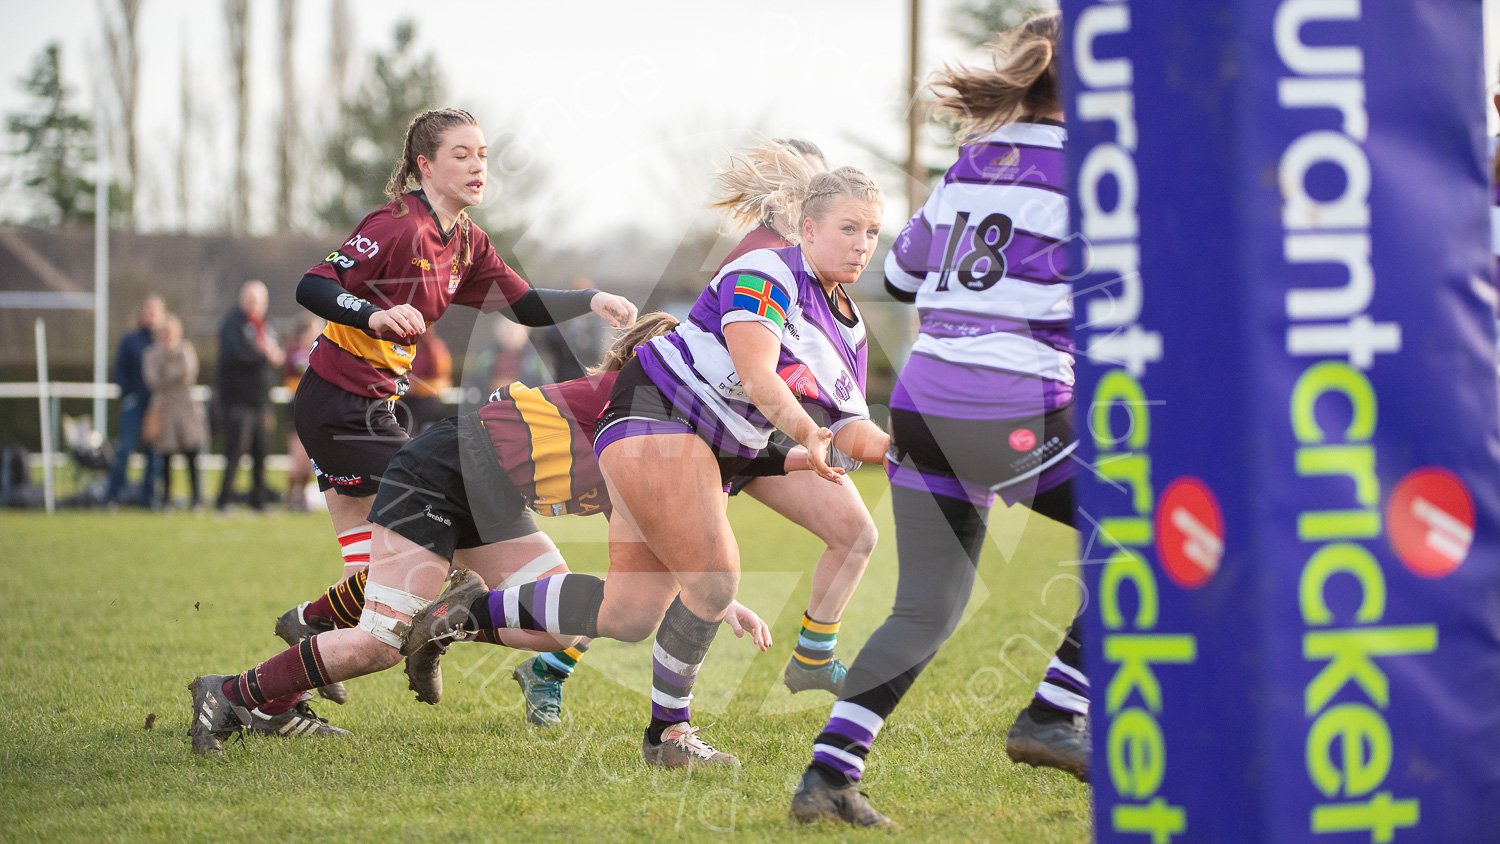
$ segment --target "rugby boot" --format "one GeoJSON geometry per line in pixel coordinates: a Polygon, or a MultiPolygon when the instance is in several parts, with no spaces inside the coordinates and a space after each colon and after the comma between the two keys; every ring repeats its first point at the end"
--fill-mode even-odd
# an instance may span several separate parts
{"type": "Polygon", "coordinates": [[[459,568],[451,572],[446,580],[447,588],[440,596],[414,615],[402,651],[406,658],[406,670],[409,686],[420,702],[436,705],[442,698],[442,681],[440,660],[451,642],[472,638],[475,631],[464,626],[471,622],[470,606],[482,595],[489,591],[482,578],[471,570],[459,568]]]}
{"type": "Polygon", "coordinates": [[[686,721],[668,726],[662,733],[660,744],[651,744],[648,737],[643,739],[642,749],[643,757],[647,764],[666,768],[680,768],[697,765],[736,767],[740,765],[739,760],[732,755],[718,751],[697,735],[702,728],[696,727],[686,721]]]}
{"type": "Polygon", "coordinates": [[[250,718],[248,711],[235,705],[222,691],[223,684],[231,678],[226,675],[203,675],[193,679],[188,688],[192,695],[192,714],[188,734],[191,738],[193,751],[200,755],[213,758],[224,758],[223,741],[232,733],[240,733],[246,720],[250,718]]]}
{"type": "Polygon", "coordinates": [[[793,798],[790,811],[791,818],[803,823],[822,821],[840,821],[868,828],[886,828],[895,826],[894,822],[873,807],[865,794],[852,783],[831,781],[829,777],[817,768],[810,767],[805,771],[793,798]]]}
{"type": "MultiPolygon", "coordinates": [[[[332,623],[307,620],[303,612],[309,604],[305,602],[288,610],[279,617],[275,626],[275,634],[289,646],[295,646],[317,634],[334,629],[332,623]]],[[[336,682],[317,688],[318,694],[336,704],[342,705],[348,701],[348,691],[342,682],[336,682]]]]}
{"type": "Polygon", "coordinates": [[[804,666],[793,656],[789,661],[784,671],[783,682],[793,694],[809,690],[825,690],[837,696],[841,694],[848,669],[840,659],[834,658],[823,665],[810,668],[804,666]]]}
{"type": "Polygon", "coordinates": [[[291,709],[276,715],[266,715],[257,710],[251,711],[245,725],[251,732],[285,737],[302,736],[343,736],[352,735],[349,731],[333,726],[314,712],[308,703],[304,700],[291,709]]]}
{"type": "Polygon", "coordinates": [[[560,677],[548,669],[539,657],[532,657],[517,665],[512,675],[520,687],[524,700],[527,722],[538,727],[548,728],[561,725],[562,687],[565,678],[560,677]]]}
{"type": "Polygon", "coordinates": [[[1006,740],[1006,753],[1012,761],[1038,767],[1052,767],[1070,774],[1082,782],[1088,782],[1090,755],[1090,731],[1087,716],[1045,712],[1039,718],[1029,706],[1022,710],[1009,730],[1006,740]]]}

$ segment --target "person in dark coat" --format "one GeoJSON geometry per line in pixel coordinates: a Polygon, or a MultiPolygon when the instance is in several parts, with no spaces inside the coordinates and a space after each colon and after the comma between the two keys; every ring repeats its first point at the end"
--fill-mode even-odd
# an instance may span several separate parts
{"type": "Polygon", "coordinates": [[[265,319],[268,305],[268,293],[265,283],[251,279],[241,286],[238,305],[226,315],[220,325],[215,397],[217,416],[223,432],[225,467],[215,508],[221,512],[227,509],[234,496],[233,491],[241,457],[247,454],[251,457],[251,487],[247,501],[253,510],[261,511],[272,497],[265,481],[265,461],[270,447],[269,392],[275,374],[284,361],[284,354],[274,331],[265,319]]]}
{"type": "Polygon", "coordinates": [[[150,503],[160,463],[150,449],[142,447],[141,434],[151,394],[143,375],[142,359],[146,349],[150,346],[166,312],[164,300],[159,295],[150,294],[141,302],[136,328],[122,337],[115,352],[114,381],[120,388],[119,440],[115,459],[110,468],[105,495],[106,502],[112,504],[126,502],[146,505],[150,503]],[[127,467],[132,454],[138,450],[144,452],[146,468],[138,494],[126,497],[127,467]]]}

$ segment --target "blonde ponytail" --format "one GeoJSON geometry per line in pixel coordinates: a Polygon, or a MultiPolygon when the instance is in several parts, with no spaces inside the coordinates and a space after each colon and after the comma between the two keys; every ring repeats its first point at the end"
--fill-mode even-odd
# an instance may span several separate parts
{"type": "Polygon", "coordinates": [[[797,225],[810,182],[823,164],[821,151],[809,142],[792,138],[766,141],[742,151],[731,153],[728,165],[716,175],[715,184],[719,197],[709,205],[723,216],[744,228],[764,224],[794,245],[800,240],[797,225]]]}

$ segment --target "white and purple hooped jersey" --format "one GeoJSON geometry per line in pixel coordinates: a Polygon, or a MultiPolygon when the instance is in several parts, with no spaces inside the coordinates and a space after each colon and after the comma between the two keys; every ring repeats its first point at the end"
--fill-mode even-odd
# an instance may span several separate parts
{"type": "Polygon", "coordinates": [[[903,228],[885,263],[886,282],[916,296],[921,330],[892,395],[892,408],[957,419],[1012,419],[1039,415],[1070,403],[1073,391],[1072,302],[1066,271],[1065,243],[1068,233],[1068,200],[1064,187],[1066,130],[1058,122],[1012,123],[966,146],[918,214],[903,228]]]}
{"type": "Polygon", "coordinates": [[[717,449],[749,456],[766,447],[773,424],[750,402],[724,343],[724,325],[745,321],[762,323],[780,339],[781,351],[775,368],[814,419],[836,431],[849,422],[870,417],[865,395],[867,360],[865,328],[857,310],[848,322],[832,311],[820,284],[806,266],[799,247],[753,250],[725,266],[697,299],[686,320],[673,331],[638,348],[638,358],[649,377],[675,405],[694,404],[694,417],[711,416],[720,430],[713,435],[700,431],[717,449]]]}

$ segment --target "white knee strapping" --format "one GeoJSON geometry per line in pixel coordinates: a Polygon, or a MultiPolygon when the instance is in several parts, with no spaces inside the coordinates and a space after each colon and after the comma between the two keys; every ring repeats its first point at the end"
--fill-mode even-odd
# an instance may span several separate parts
{"type": "Polygon", "coordinates": [[[409,623],[382,615],[367,606],[362,613],[357,627],[370,635],[377,640],[397,650],[401,649],[405,643],[410,627],[409,623]]]}
{"type": "Polygon", "coordinates": [[[372,582],[368,582],[365,587],[365,598],[367,603],[372,601],[383,604],[402,614],[413,615],[427,605],[431,599],[425,598],[391,587],[372,582]]]}
{"type": "Polygon", "coordinates": [[[495,589],[505,589],[535,581],[544,573],[559,566],[565,566],[565,560],[560,551],[554,548],[530,561],[502,581],[495,589]]]}
{"type": "Polygon", "coordinates": [[[403,646],[410,627],[409,622],[402,621],[380,614],[369,606],[369,602],[377,602],[405,615],[413,615],[428,604],[429,600],[401,590],[375,583],[367,583],[365,590],[366,604],[357,627],[383,643],[398,649],[403,646]]]}

